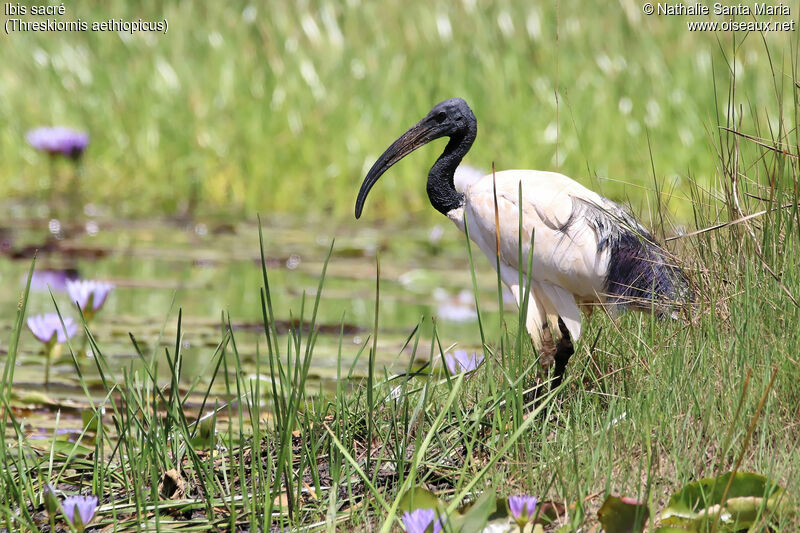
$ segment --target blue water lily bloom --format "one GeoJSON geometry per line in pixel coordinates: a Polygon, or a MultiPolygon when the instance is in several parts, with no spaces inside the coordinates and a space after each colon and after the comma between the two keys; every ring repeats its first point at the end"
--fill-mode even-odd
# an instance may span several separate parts
{"type": "Polygon", "coordinates": [[[433,533],[439,533],[442,529],[442,520],[436,518],[436,511],[433,509],[417,509],[412,512],[404,512],[401,518],[404,529],[407,533],[426,533],[433,523],[433,533]]]}
{"type": "Polygon", "coordinates": [[[522,495],[512,496],[508,498],[508,505],[510,513],[517,524],[522,528],[526,524],[533,518],[538,501],[537,497],[522,495]]]}
{"type": "Polygon", "coordinates": [[[47,314],[32,316],[27,319],[27,326],[36,338],[43,343],[48,344],[54,341],[62,344],[77,333],[78,328],[74,321],[69,317],[64,317],[64,326],[63,328],[58,314],[52,313],[47,314]]]}
{"type": "Polygon", "coordinates": [[[469,375],[477,369],[484,360],[484,356],[475,352],[470,354],[465,350],[457,350],[452,353],[447,353],[444,357],[445,363],[451,375],[455,375],[464,372],[469,375]]]}
{"type": "Polygon", "coordinates": [[[89,280],[80,280],[78,281],[67,281],[66,284],[67,291],[72,302],[77,304],[79,308],[83,311],[85,315],[93,314],[100,310],[104,304],[108,296],[115,286],[111,283],[89,280]]]}
{"type": "Polygon", "coordinates": [[[62,509],[64,514],[70,523],[80,531],[91,521],[95,514],[98,506],[98,498],[95,496],[69,496],[62,501],[62,509]]]}
{"type": "MultiPolygon", "coordinates": [[[[34,271],[30,284],[31,291],[43,292],[47,292],[51,289],[55,292],[61,292],[66,291],[66,283],[71,280],[77,277],[77,273],[73,270],[44,269],[34,271]]],[[[21,279],[23,286],[27,283],[27,275],[21,279]]]]}
{"type": "Polygon", "coordinates": [[[52,155],[61,154],[73,159],[78,159],[83,153],[89,143],[89,137],[87,133],[64,127],[41,127],[30,131],[26,134],[26,138],[29,144],[38,150],[46,152],[52,155]]]}

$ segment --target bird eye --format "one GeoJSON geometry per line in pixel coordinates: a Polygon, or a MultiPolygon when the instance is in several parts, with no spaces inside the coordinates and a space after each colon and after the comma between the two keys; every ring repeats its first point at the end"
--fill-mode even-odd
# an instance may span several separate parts
{"type": "Polygon", "coordinates": [[[443,123],[446,119],[446,113],[444,112],[439,112],[435,117],[436,122],[440,124],[443,123]]]}

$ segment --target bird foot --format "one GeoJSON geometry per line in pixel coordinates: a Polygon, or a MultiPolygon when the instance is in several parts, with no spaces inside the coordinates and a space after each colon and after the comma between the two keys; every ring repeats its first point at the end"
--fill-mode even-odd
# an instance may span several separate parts
{"type": "Polygon", "coordinates": [[[555,350],[551,353],[545,353],[543,350],[540,356],[540,366],[542,375],[546,377],[549,374],[555,363],[555,350]]]}

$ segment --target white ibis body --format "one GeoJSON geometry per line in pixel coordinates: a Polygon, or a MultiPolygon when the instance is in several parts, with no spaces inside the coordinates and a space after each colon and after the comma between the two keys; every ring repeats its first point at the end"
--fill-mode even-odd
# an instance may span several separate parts
{"type": "Polygon", "coordinates": [[[526,327],[539,354],[542,367],[546,372],[554,366],[555,377],[559,382],[581,332],[581,308],[589,315],[593,305],[622,306],[665,313],[689,295],[688,283],[682,271],[670,261],[668,253],[656,243],[648,231],[620,206],[562,174],[532,170],[508,170],[486,175],[461,192],[456,190],[453,179],[456,168],[477,137],[477,120],[464,99],[454,98],[437,104],[424,118],[393,143],[379,158],[367,174],[357,197],[355,215],[360,218],[366,196],[379,177],[395,163],[415,149],[437,138],[450,137],[447,146],[428,174],[427,191],[431,204],[464,231],[466,221],[470,237],[496,267],[497,237],[499,233],[500,275],[519,305],[522,300],[519,271],[523,269],[523,281],[528,279],[526,259],[529,255],[531,235],[534,241],[529,301],[526,319],[526,327]],[[520,202],[522,221],[522,265],[519,254],[520,202]],[[551,329],[561,338],[555,343],[551,329]]]}

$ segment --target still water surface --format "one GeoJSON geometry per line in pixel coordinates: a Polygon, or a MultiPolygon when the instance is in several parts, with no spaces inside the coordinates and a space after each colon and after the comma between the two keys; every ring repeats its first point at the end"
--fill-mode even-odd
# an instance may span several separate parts
{"type": "MultiPolygon", "coordinates": [[[[136,370],[142,363],[129,337],[133,335],[144,353],[166,365],[165,350],[175,351],[178,311],[182,311],[181,338],[183,361],[182,385],[209,382],[213,355],[223,336],[223,320],[229,315],[244,374],[256,378],[256,359],[261,358],[262,379],[268,379],[260,296],[262,281],[257,222],[231,223],[224,220],[173,220],[119,221],[107,216],[65,224],[45,218],[24,218],[6,221],[0,228],[3,254],[0,259],[2,351],[5,355],[16,310],[34,251],[38,251],[36,273],[28,305],[28,316],[55,311],[52,293],[62,313],[78,320],[63,285],[65,277],[111,281],[117,287],[89,326],[118,380],[124,369],[136,370]]],[[[421,320],[418,363],[429,360],[434,316],[440,343],[445,350],[454,345],[476,351],[481,344],[464,235],[450,224],[395,227],[365,223],[335,226],[328,223],[265,218],[262,225],[270,288],[282,350],[286,353],[288,324],[299,318],[305,293],[305,320],[309,320],[326,255],[335,237],[317,320],[319,331],[307,387],[310,394],[324,393],[336,388],[340,339],[342,373],[360,381],[367,374],[367,350],[356,360],[364,342],[371,346],[376,290],[376,264],[380,260],[381,284],[376,367],[380,376],[406,369],[413,351],[404,344],[421,320]]],[[[61,411],[61,428],[88,403],[66,345],[52,368],[50,386],[44,387],[44,351],[27,328],[23,331],[14,379],[15,404],[35,431],[48,432],[54,422],[53,412],[61,411]]],[[[497,332],[498,313],[496,277],[486,258],[474,249],[482,315],[489,331],[497,332]]],[[[102,399],[101,379],[81,332],[70,343],[92,394],[102,399]]],[[[214,389],[221,399],[224,391],[214,389]]]]}

